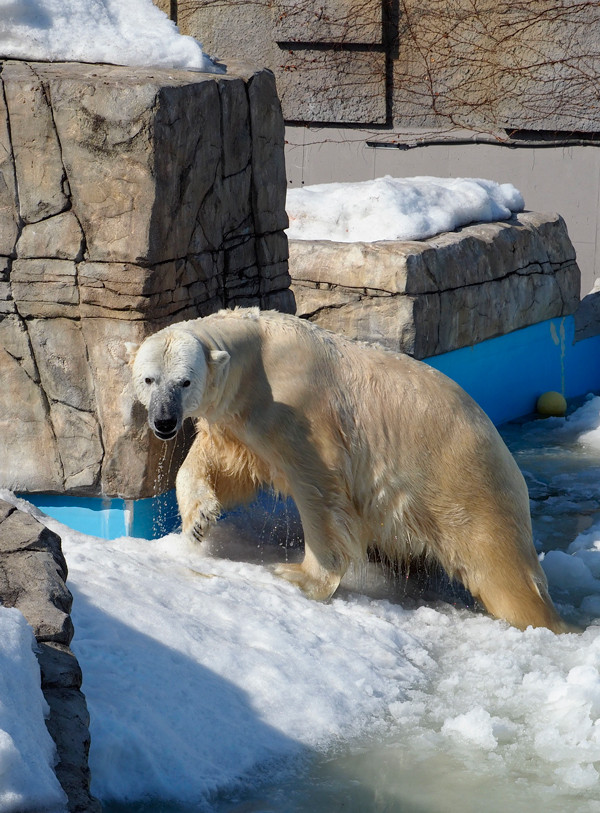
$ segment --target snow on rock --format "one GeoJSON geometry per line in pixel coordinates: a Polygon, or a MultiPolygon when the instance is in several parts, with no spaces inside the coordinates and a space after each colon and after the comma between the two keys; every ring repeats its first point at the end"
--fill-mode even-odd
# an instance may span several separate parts
{"type": "Polygon", "coordinates": [[[0,606],[0,813],[21,813],[65,810],[66,797],[54,773],[55,747],[44,721],[48,708],[41,689],[39,665],[33,650],[35,640],[32,630],[19,610],[0,606]]]}
{"type": "Polygon", "coordinates": [[[475,222],[486,222],[509,219],[512,213],[522,211],[525,204],[520,193],[514,186],[481,179],[419,177],[398,179],[386,176],[378,179],[355,183],[333,183],[308,186],[288,190],[286,206],[290,222],[287,234],[290,239],[309,240],[326,240],[344,242],[392,240],[420,240],[475,222]]]}
{"type": "Polygon", "coordinates": [[[135,66],[156,66],[191,69],[213,72],[217,69],[194,38],[180,34],[175,24],[150,0],[40,0],[0,0],[0,57],[44,61],[76,61],[135,66]]]}

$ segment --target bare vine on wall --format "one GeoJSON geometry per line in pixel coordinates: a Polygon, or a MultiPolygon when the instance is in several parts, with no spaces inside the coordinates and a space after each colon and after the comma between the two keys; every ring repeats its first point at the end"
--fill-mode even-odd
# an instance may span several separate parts
{"type": "Polygon", "coordinates": [[[210,54],[214,44],[242,58],[258,59],[275,73],[287,121],[324,125],[372,127],[375,137],[380,130],[469,130],[508,139],[513,131],[559,131],[563,133],[594,133],[600,131],[600,0],[426,0],[286,0],[172,0],[181,29],[198,37],[210,54]]]}
{"type": "Polygon", "coordinates": [[[398,19],[398,49],[404,52],[393,75],[397,105],[431,110],[432,115],[453,125],[478,129],[513,128],[523,130],[552,130],[593,132],[600,129],[600,2],[593,0],[433,0],[421,5],[409,0],[399,0],[398,19]]]}

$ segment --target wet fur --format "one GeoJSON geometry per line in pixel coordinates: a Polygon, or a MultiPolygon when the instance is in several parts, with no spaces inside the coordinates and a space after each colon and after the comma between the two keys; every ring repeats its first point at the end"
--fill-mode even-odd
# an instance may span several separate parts
{"type": "Polygon", "coordinates": [[[451,380],[420,361],[349,341],[295,317],[252,309],[229,311],[167,328],[146,340],[134,361],[134,381],[139,399],[148,406],[152,401],[142,382],[152,360],[169,403],[180,403],[179,425],[189,415],[197,418],[197,437],[177,477],[177,495],[185,533],[200,539],[222,510],[251,499],[263,485],[293,497],[301,517],[305,539],[305,559],[300,565],[279,565],[278,572],[316,599],[325,599],[334,593],[350,562],[364,559],[372,547],[394,562],[424,556],[438,561],[451,578],[460,580],[491,614],[523,629],[531,624],[562,632],[567,628],[555,611],[533,546],[527,489],[519,469],[493,425],[472,399],[451,380]],[[194,376],[193,386],[175,395],[168,381],[172,365],[187,369],[170,377],[194,376]]]}

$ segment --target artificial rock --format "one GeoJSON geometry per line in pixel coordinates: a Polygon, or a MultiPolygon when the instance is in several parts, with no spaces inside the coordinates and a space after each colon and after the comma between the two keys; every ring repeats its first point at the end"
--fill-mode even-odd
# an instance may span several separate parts
{"type": "Polygon", "coordinates": [[[72,596],[66,585],[67,567],[62,551],[60,538],[31,515],[19,510],[4,500],[0,500],[0,605],[17,608],[29,623],[36,638],[41,687],[49,707],[49,714],[46,723],[57,749],[56,775],[67,795],[69,813],[99,813],[101,806],[90,794],[90,778],[88,755],[90,745],[89,722],[86,700],[80,689],[82,678],[81,669],[69,645],[74,633],[70,615],[72,596]]]}
{"type": "MultiPolygon", "coordinates": [[[[158,462],[165,449],[148,434],[142,411],[135,405],[130,384],[127,349],[158,327],[234,305],[294,310],[287,269],[283,121],[271,72],[230,65],[223,74],[68,63],[39,63],[10,60],[0,62],[0,375],[4,385],[0,394],[0,486],[26,492],[49,491],[140,499],[170,488],[173,475],[157,479],[158,462]]],[[[176,465],[184,449],[179,445],[168,453],[176,465]]]]}
{"type": "Polygon", "coordinates": [[[560,216],[525,212],[506,221],[473,225],[421,241],[384,241],[373,243],[339,243],[328,241],[290,241],[289,267],[298,314],[327,328],[359,340],[378,342],[390,349],[424,358],[468,346],[548,319],[573,313],[579,305],[580,273],[564,221],[560,216]]]}

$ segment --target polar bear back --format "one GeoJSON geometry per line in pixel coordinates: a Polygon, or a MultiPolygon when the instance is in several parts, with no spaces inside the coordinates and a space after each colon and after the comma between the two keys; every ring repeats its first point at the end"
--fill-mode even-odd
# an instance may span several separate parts
{"type": "Polygon", "coordinates": [[[250,437],[254,421],[260,424],[254,433],[263,441],[277,430],[276,424],[286,415],[302,416],[302,429],[327,465],[343,476],[347,491],[363,516],[397,510],[399,501],[419,498],[419,510],[442,501],[444,514],[454,514],[456,523],[463,521],[480,492],[496,494],[512,501],[520,521],[530,526],[527,493],[521,473],[494,426],[474,400],[452,380],[421,361],[330,333],[307,321],[274,312],[224,311],[186,325],[197,325],[200,335],[213,346],[230,351],[235,366],[230,374],[238,389],[235,399],[238,411],[248,420],[250,437]],[[245,413],[242,405],[244,390],[250,393],[252,408],[245,413]]]}

